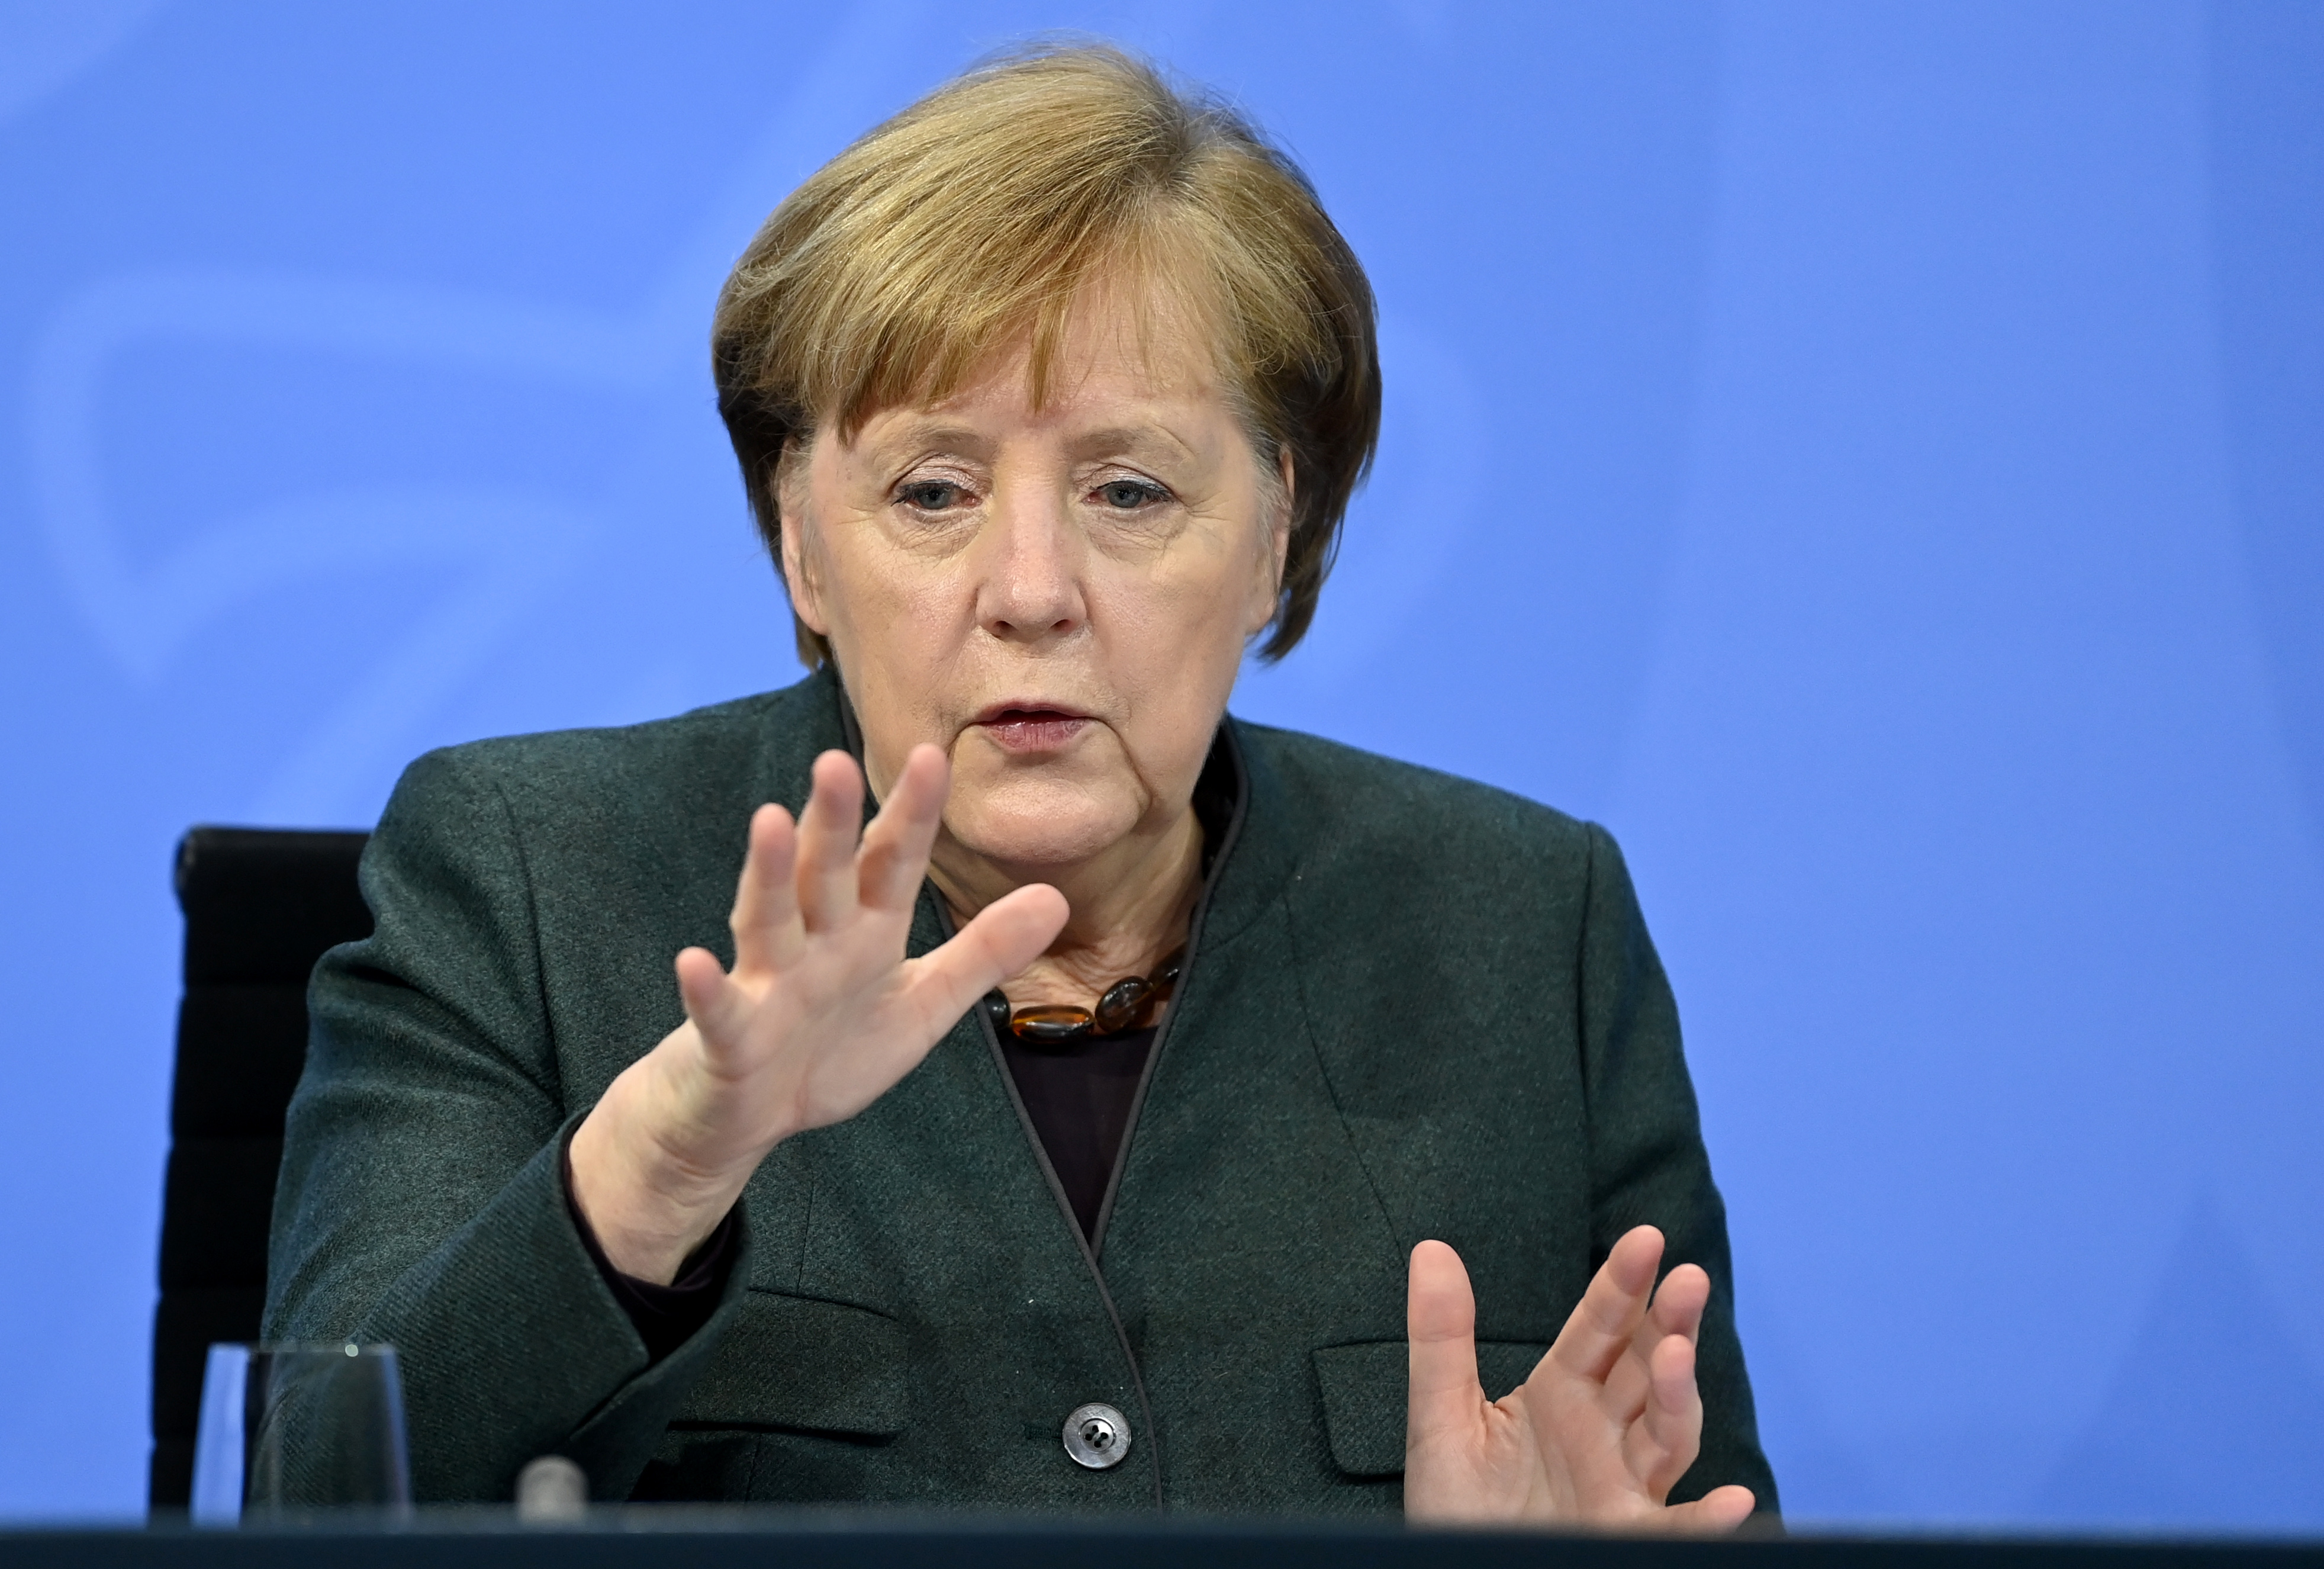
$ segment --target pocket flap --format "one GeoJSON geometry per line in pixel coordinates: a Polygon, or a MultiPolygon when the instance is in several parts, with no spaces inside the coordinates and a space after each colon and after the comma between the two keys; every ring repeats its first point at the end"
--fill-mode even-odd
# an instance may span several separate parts
{"type": "Polygon", "coordinates": [[[751,1289],[674,1420],[689,1425],[744,1427],[785,1427],[890,1438],[907,1426],[906,1337],[900,1324],[875,1311],[848,1304],[751,1289]]]}
{"type": "MultiPolygon", "coordinates": [[[[1404,1471],[1408,1380],[1408,1343],[1400,1339],[1336,1345],[1314,1350],[1313,1358],[1322,1394],[1328,1437],[1333,1460],[1344,1473],[1359,1476],[1388,1476],[1404,1471]]],[[[1480,1380],[1488,1397],[1497,1398],[1522,1384],[1545,1353],[1547,1346],[1534,1343],[1478,1342],[1477,1352],[1480,1380]]]]}

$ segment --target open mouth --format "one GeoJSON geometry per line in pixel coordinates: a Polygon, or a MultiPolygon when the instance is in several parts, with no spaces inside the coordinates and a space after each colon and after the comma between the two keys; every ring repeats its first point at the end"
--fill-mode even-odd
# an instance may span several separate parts
{"type": "Polygon", "coordinates": [[[990,709],[976,721],[977,726],[1004,750],[1016,752],[1036,752],[1059,749],[1070,743],[1091,722],[1085,715],[1042,705],[1010,705],[990,709]]]}

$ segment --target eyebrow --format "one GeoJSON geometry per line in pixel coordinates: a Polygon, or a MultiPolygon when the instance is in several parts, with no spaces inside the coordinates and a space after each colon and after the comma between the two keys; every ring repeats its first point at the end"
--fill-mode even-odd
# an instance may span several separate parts
{"type": "Polygon", "coordinates": [[[982,454],[991,447],[990,439],[971,427],[931,418],[914,420],[884,432],[870,446],[875,450],[933,446],[982,454]]]}
{"type": "Polygon", "coordinates": [[[1167,427],[1158,423],[1111,428],[1084,432],[1067,442],[1067,448],[1074,457],[1088,457],[1111,453],[1132,452],[1159,445],[1178,455],[1190,457],[1197,456],[1195,448],[1167,427]]]}
{"type": "MultiPolygon", "coordinates": [[[[882,433],[866,446],[867,452],[883,457],[894,456],[899,449],[936,448],[980,457],[991,456],[991,438],[973,427],[931,416],[908,421],[882,433]]],[[[1084,459],[1115,454],[1133,454],[1159,448],[1175,456],[1190,458],[1200,457],[1197,448],[1158,421],[1108,427],[1080,433],[1068,439],[1065,449],[1074,457],[1084,459]]]]}

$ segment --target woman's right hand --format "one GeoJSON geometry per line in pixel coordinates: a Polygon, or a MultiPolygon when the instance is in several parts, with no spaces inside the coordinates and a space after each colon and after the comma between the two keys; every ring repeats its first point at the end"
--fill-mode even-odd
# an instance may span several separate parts
{"type": "Polygon", "coordinates": [[[922,743],[912,752],[889,799],[861,836],[863,779],[850,755],[830,751],[816,761],[811,798],[797,826],[779,805],[757,809],[731,920],[737,960],[730,974],[704,948],[680,952],[675,966],[687,1020],[617,1077],[575,1133],[569,1149],[575,1201],[613,1266],[637,1278],[664,1284],[726,1214],[761,1159],[785,1137],[851,1118],[902,1079],[983,993],[1031,962],[1056,938],[1068,915],[1065,897],[1047,885],[1023,886],[985,909],[944,946],[916,960],[903,957],[912,917],[949,785],[949,762],[936,747],[922,743]]]}

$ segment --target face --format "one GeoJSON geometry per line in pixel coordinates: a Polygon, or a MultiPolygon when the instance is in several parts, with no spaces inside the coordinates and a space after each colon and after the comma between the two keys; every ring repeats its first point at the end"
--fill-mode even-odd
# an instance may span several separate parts
{"type": "Polygon", "coordinates": [[[1024,348],[997,355],[961,392],[934,405],[878,411],[848,440],[825,433],[791,467],[784,486],[784,570],[798,615],[830,641],[863,731],[870,782],[883,796],[914,744],[934,742],[953,761],[945,839],[1016,881],[1049,881],[1115,851],[1185,829],[1191,797],[1248,641],[1273,614],[1286,537],[1286,482],[1268,477],[1202,355],[1141,346],[1131,312],[1095,304],[1074,319],[1042,408],[1032,407],[1024,348]]]}

